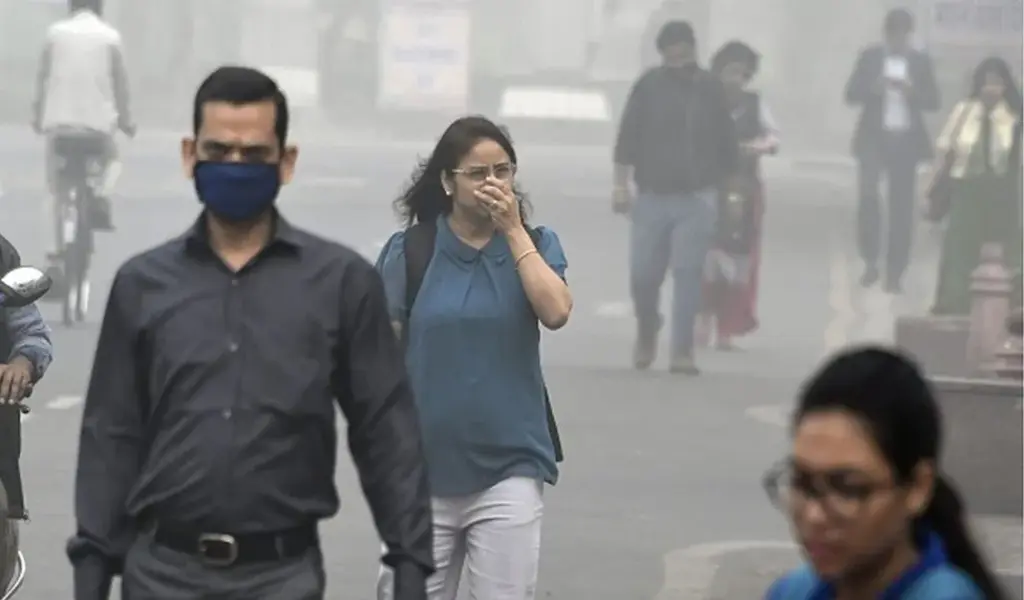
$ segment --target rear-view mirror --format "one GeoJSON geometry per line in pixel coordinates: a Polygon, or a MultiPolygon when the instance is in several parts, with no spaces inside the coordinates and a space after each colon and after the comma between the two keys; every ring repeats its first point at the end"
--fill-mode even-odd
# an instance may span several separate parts
{"type": "Polygon", "coordinates": [[[24,266],[13,269],[0,278],[0,306],[7,308],[23,307],[34,303],[48,292],[53,284],[50,277],[42,271],[34,267],[24,266]]]}

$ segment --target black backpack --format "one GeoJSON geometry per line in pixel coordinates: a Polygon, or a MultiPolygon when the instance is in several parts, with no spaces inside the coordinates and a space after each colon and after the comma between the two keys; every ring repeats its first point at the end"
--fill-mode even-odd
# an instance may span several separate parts
{"type": "MultiPolygon", "coordinates": [[[[437,229],[436,222],[432,220],[425,222],[419,222],[407,229],[404,238],[404,249],[406,264],[406,317],[407,321],[429,265],[434,253],[435,242],[437,229]]],[[[545,404],[549,433],[553,444],[556,462],[562,462],[564,458],[560,437],[551,405],[547,388],[545,386],[545,404]]],[[[536,230],[531,228],[527,230],[536,245],[539,240],[539,235],[536,230]]],[[[407,327],[403,327],[403,337],[405,334],[407,327]]]]}

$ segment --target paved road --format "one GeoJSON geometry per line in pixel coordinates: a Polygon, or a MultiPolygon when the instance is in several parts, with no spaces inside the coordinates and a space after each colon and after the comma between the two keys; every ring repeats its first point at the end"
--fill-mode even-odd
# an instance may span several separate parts
{"type": "MultiPolygon", "coordinates": [[[[546,370],[569,454],[560,485],[549,490],[540,598],[607,600],[696,600],[755,597],[775,572],[795,561],[783,519],[769,507],[759,487],[760,474],[785,452],[785,419],[798,382],[827,350],[856,339],[887,336],[893,311],[912,310],[921,303],[921,294],[896,306],[883,297],[853,292],[856,264],[848,255],[849,195],[838,175],[798,174],[774,168],[768,217],[761,331],[746,343],[746,353],[701,356],[707,375],[695,380],[678,379],[660,371],[638,375],[627,368],[632,334],[626,290],[626,223],[608,214],[606,153],[571,149],[523,148],[523,172],[536,206],[534,221],[557,229],[567,250],[577,306],[571,327],[545,338],[546,370]]],[[[62,549],[72,527],[71,492],[81,397],[95,343],[97,323],[113,271],[125,257],[185,229],[198,209],[177,167],[173,136],[152,136],[125,147],[126,169],[116,214],[120,231],[98,242],[91,322],[75,329],[56,328],[57,362],[33,399],[36,409],[25,425],[24,473],[33,522],[24,528],[24,547],[32,570],[23,596],[43,600],[68,596],[69,573],[62,549]]],[[[388,204],[408,175],[419,148],[414,145],[351,144],[347,147],[316,146],[306,149],[297,181],[281,198],[281,209],[297,224],[345,242],[371,256],[396,226],[388,204]]],[[[336,479],[346,502],[341,514],[323,527],[333,600],[369,598],[376,566],[376,539],[347,457],[336,479]]],[[[19,247],[27,262],[39,261],[45,249],[39,146],[23,136],[11,135],[0,141],[0,180],[7,192],[0,201],[3,230],[19,247]]],[[[1019,526],[995,523],[989,529],[1010,540],[997,543],[1003,562],[1019,571],[1019,526]]],[[[924,275],[914,287],[927,288],[924,275]]]]}

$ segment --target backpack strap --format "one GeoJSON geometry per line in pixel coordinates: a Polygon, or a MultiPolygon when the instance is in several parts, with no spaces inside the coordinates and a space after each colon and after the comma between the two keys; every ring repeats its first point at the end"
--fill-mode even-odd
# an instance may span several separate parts
{"type": "Polygon", "coordinates": [[[406,275],[406,286],[405,319],[407,323],[417,296],[434,253],[437,226],[435,220],[425,222],[418,222],[407,229],[403,238],[406,275]]]}

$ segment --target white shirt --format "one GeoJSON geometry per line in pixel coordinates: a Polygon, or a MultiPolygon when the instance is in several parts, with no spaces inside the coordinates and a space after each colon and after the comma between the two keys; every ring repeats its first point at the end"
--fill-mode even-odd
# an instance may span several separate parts
{"type": "Polygon", "coordinates": [[[91,11],[79,11],[70,17],[51,26],[47,35],[47,47],[49,58],[48,76],[41,84],[40,92],[42,101],[41,126],[46,131],[61,127],[85,128],[113,133],[117,126],[118,116],[114,85],[114,71],[115,57],[120,53],[122,42],[120,33],[91,11]]]}
{"type": "MultiPolygon", "coordinates": [[[[903,93],[888,86],[885,91],[884,126],[885,130],[891,132],[904,132],[910,129],[910,111],[905,97],[903,93]]],[[[891,55],[886,57],[883,67],[883,76],[888,79],[903,80],[908,79],[908,60],[902,56],[891,55]]]]}

